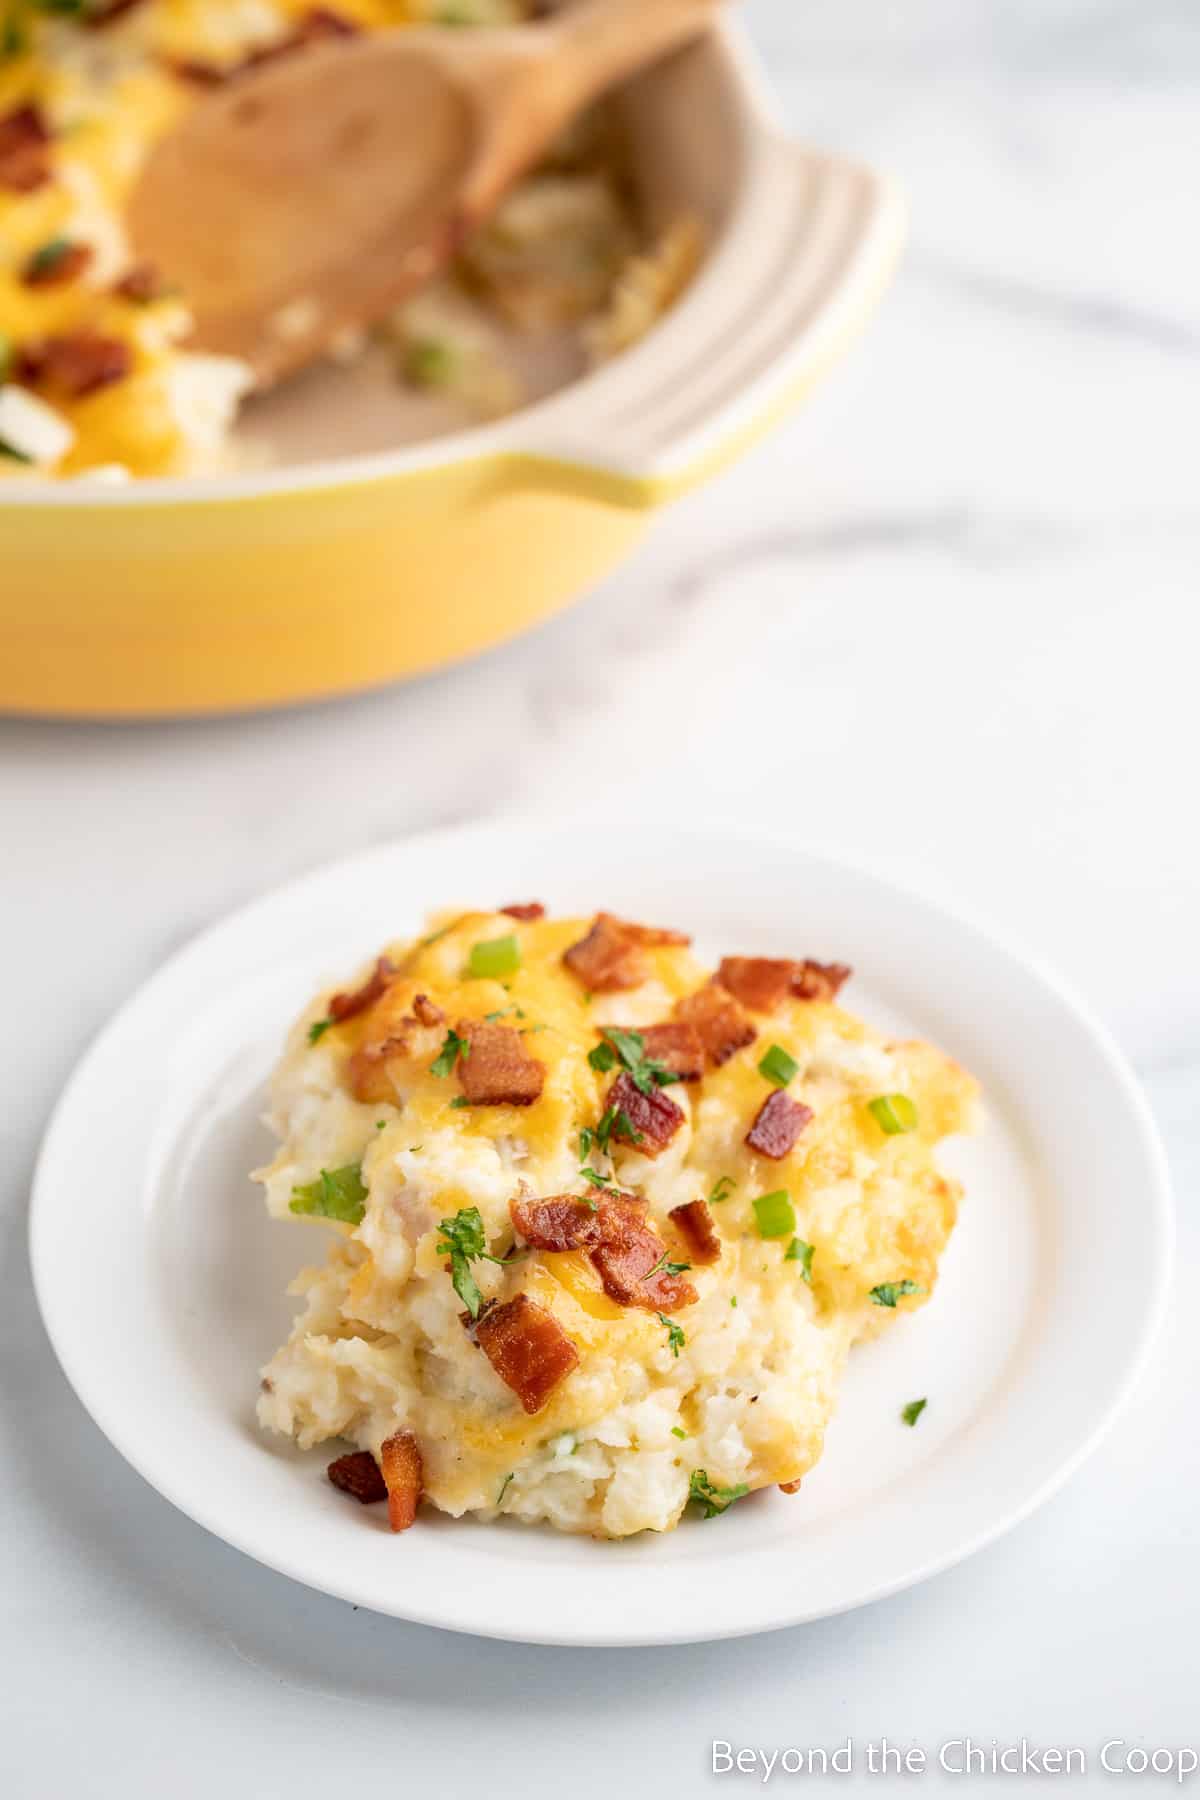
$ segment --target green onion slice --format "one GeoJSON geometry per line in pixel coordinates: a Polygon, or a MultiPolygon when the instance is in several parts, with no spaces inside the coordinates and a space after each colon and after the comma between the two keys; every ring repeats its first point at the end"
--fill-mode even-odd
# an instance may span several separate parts
{"type": "Polygon", "coordinates": [[[795,1231],[796,1221],[794,1209],[790,1196],[785,1190],[778,1190],[756,1198],[753,1203],[760,1236],[767,1240],[791,1235],[795,1231]]]}

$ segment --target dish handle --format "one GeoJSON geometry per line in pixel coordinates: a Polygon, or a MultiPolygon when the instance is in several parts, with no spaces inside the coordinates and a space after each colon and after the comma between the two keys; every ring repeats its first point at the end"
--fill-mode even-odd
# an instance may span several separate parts
{"type": "Polygon", "coordinates": [[[905,202],[891,179],[864,165],[795,142],[771,127],[758,127],[744,144],[747,167],[738,206],[682,300],[645,339],[572,389],[570,408],[553,404],[530,416],[531,435],[521,447],[523,461],[536,463],[538,481],[641,508],[677,496],[730,461],[798,401],[866,323],[887,282],[904,239],[905,202]]]}

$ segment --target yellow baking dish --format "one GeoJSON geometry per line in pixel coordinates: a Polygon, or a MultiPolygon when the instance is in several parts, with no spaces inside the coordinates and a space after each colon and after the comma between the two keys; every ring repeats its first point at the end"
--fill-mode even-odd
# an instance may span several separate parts
{"type": "Polygon", "coordinates": [[[864,322],[890,271],[903,233],[903,206],[889,181],[870,169],[791,141],[779,131],[761,81],[736,31],[724,29],[639,78],[620,98],[647,209],[665,218],[687,210],[706,221],[712,249],[688,293],[642,343],[585,378],[500,422],[383,453],[356,447],[354,414],[331,381],[318,389],[329,420],[309,415],[289,451],[295,398],[280,407],[277,467],[207,479],[17,484],[0,488],[0,708],[45,714],[111,716],[216,711],[336,694],[432,668],[498,643],[558,609],[599,579],[639,539],[655,509],[719,469],[800,397],[864,322]],[[313,435],[338,453],[313,463],[313,435]]]}

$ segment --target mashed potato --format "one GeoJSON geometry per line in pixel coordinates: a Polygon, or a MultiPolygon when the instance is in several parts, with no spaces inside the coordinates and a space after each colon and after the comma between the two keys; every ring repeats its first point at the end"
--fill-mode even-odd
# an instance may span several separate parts
{"type": "MultiPolygon", "coordinates": [[[[238,360],[190,351],[187,296],[171,289],[169,272],[134,266],[123,226],[125,200],[150,149],[204,93],[263,61],[319,40],[406,24],[461,26],[514,24],[532,15],[533,0],[284,0],[0,0],[0,478],[116,473],[135,476],[206,472],[228,463],[232,429],[251,374],[238,360]]],[[[573,337],[576,367],[627,347],[673,302],[690,271],[676,230],[657,255],[640,240],[617,146],[598,115],[569,133],[544,167],[518,186],[439,288],[385,320],[371,340],[393,353],[396,382],[443,393],[463,423],[513,410],[525,397],[504,327],[524,336],[561,328],[573,337]]],[[[335,348],[339,360],[352,360],[367,347],[368,333],[356,333],[335,348]]],[[[304,297],[278,317],[280,331],[302,327],[304,297]]]]}
{"type": "Polygon", "coordinates": [[[848,1348],[930,1297],[960,1195],[933,1160],[938,1140],[971,1124],[976,1083],[936,1049],[880,1036],[835,1003],[847,970],[815,963],[728,958],[712,980],[681,935],[624,923],[476,912],[456,917],[414,944],[394,944],[349,993],[319,995],[295,1026],[273,1083],[270,1121],[281,1143],[273,1163],[257,1172],[274,1218],[314,1222],[333,1244],[292,1286],[304,1303],[290,1338],[263,1370],[260,1423],[308,1447],[342,1437],[388,1469],[388,1443],[410,1447],[422,1499],[453,1515],[506,1516],[609,1537],[674,1527],[692,1497],[712,1516],[752,1489],[797,1482],[818,1460],[848,1348]]]}

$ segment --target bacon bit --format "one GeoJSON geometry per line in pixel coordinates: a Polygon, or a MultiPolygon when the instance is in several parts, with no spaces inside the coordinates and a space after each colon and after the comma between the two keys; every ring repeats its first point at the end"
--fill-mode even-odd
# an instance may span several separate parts
{"type": "Polygon", "coordinates": [[[521,1293],[512,1300],[489,1309],[476,1326],[476,1339],[501,1380],[516,1394],[524,1410],[531,1415],[544,1408],[554,1388],[579,1364],[579,1352],[551,1312],[521,1293]]]}
{"type": "Polygon", "coordinates": [[[851,977],[853,971],[849,966],[837,963],[825,964],[809,960],[797,965],[797,971],[793,979],[792,991],[796,998],[808,1001],[834,1002],[843,984],[851,977]]]}
{"type": "Polygon", "coordinates": [[[167,291],[159,272],[153,263],[147,260],[135,264],[114,284],[112,292],[117,296],[139,305],[148,304],[162,297],[167,291]]]}
{"type": "Polygon", "coordinates": [[[24,265],[21,278],[25,285],[31,287],[44,287],[62,285],[72,280],[84,271],[93,260],[94,252],[90,245],[79,243],[65,243],[51,248],[44,247],[33,252],[24,265]]]}
{"type": "Polygon", "coordinates": [[[499,909],[504,914],[519,921],[530,922],[542,919],[545,915],[545,906],[539,902],[507,904],[499,909]]]}
{"type": "Polygon", "coordinates": [[[746,957],[727,957],[722,959],[716,979],[721,986],[754,1011],[772,1012],[789,996],[811,1001],[832,1001],[852,972],[847,965],[818,963],[810,960],[778,959],[746,957]]]}
{"type": "Polygon", "coordinates": [[[120,340],[85,331],[75,333],[51,336],[23,346],[16,360],[15,378],[24,385],[55,390],[70,399],[82,398],[124,378],[133,366],[130,348],[120,340]]]}
{"type": "Polygon", "coordinates": [[[336,1023],[340,1023],[366,1010],[380,998],[397,974],[397,969],[385,955],[377,959],[372,975],[357,990],[335,993],[329,1002],[328,1014],[336,1023]]]}
{"type": "Polygon", "coordinates": [[[544,1065],[530,1056],[518,1031],[508,1026],[470,1020],[458,1022],[457,1033],[469,1040],[469,1049],[458,1061],[458,1072],[464,1095],[471,1105],[507,1104],[527,1106],[541,1098],[546,1073],[544,1065]]]}
{"type": "Polygon", "coordinates": [[[793,960],[750,957],[724,957],[721,962],[716,977],[718,984],[753,1011],[771,1012],[788,997],[797,966],[793,960]]]}
{"type": "Polygon", "coordinates": [[[774,1160],[780,1160],[791,1151],[803,1130],[813,1117],[812,1109],[793,1099],[781,1089],[775,1089],[763,1103],[745,1139],[748,1146],[758,1153],[774,1160]]]}
{"type": "Polygon", "coordinates": [[[792,1495],[800,1491],[802,1483],[801,1479],[797,1478],[796,1480],[778,1484],[780,1492],[788,1495],[792,1495]]]}
{"type": "Polygon", "coordinates": [[[608,1296],[619,1304],[668,1313],[695,1302],[698,1296],[691,1283],[659,1266],[667,1250],[657,1231],[646,1215],[645,1203],[626,1195],[614,1196],[604,1195],[599,1206],[601,1243],[589,1252],[608,1296]]]}
{"type": "Polygon", "coordinates": [[[703,1199],[673,1207],[668,1216],[686,1240],[691,1262],[706,1266],[719,1261],[721,1254],[721,1239],[716,1229],[711,1210],[703,1199]]]}
{"type": "Polygon", "coordinates": [[[692,941],[689,935],[672,930],[628,922],[602,911],[596,917],[586,936],[564,953],[563,961],[591,992],[624,991],[641,985],[650,977],[650,966],[641,952],[643,947],[688,945],[692,941]]]}
{"type": "Polygon", "coordinates": [[[442,1024],[445,1018],[444,1012],[426,994],[416,994],[413,1003],[413,1012],[417,1021],[424,1026],[432,1028],[442,1024]]]}
{"type": "Polygon", "coordinates": [[[194,59],[175,59],[167,64],[177,78],[203,86],[216,86],[235,81],[244,74],[319,42],[356,36],[361,29],[356,22],[330,8],[318,6],[305,14],[291,32],[250,52],[238,62],[222,65],[194,59]]]}
{"type": "Polygon", "coordinates": [[[530,1246],[540,1251],[565,1252],[596,1244],[601,1238],[600,1216],[585,1201],[571,1195],[559,1195],[538,1199],[513,1199],[508,1207],[514,1228],[530,1246]]]}
{"type": "Polygon", "coordinates": [[[658,1061],[686,1082],[700,1080],[704,1071],[704,1045],[694,1026],[682,1021],[670,1021],[642,1028],[645,1057],[658,1061]]]}
{"type": "Polygon", "coordinates": [[[423,1464],[416,1438],[409,1430],[401,1430],[386,1438],[381,1445],[382,1474],[386,1485],[390,1526],[393,1532],[402,1532],[413,1525],[423,1486],[423,1464]]]}
{"type": "Polygon", "coordinates": [[[24,104],[14,108],[0,118],[0,186],[19,193],[31,192],[49,181],[51,174],[50,151],[51,134],[38,107],[33,104],[24,104]]]}
{"type": "Polygon", "coordinates": [[[757,1029],[746,1013],[721,987],[711,982],[696,993],[678,1002],[675,1008],[676,1018],[691,1026],[697,1033],[711,1062],[718,1067],[725,1063],[733,1054],[751,1044],[757,1036],[757,1029]]]}
{"type": "Polygon", "coordinates": [[[83,13],[82,23],[89,29],[103,29],[142,3],[142,0],[92,0],[83,13]]]}
{"type": "Polygon", "coordinates": [[[341,1491],[347,1493],[364,1505],[388,1499],[388,1489],[374,1456],[369,1451],[357,1451],[334,1460],[328,1465],[327,1475],[332,1484],[341,1491]]]}
{"type": "Polygon", "coordinates": [[[634,1146],[650,1157],[657,1156],[669,1143],[684,1121],[685,1116],[681,1108],[656,1086],[646,1095],[637,1086],[627,1070],[619,1075],[608,1093],[606,1105],[624,1114],[633,1131],[627,1134],[618,1123],[612,1134],[617,1141],[634,1146]]]}

